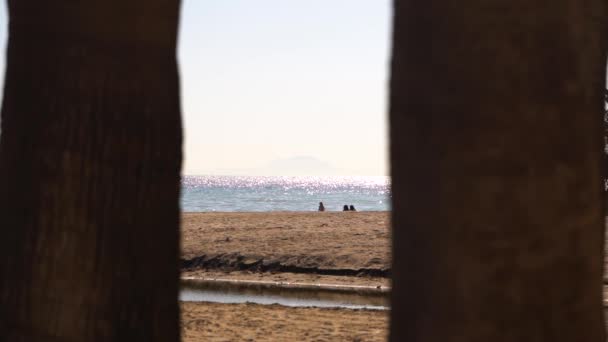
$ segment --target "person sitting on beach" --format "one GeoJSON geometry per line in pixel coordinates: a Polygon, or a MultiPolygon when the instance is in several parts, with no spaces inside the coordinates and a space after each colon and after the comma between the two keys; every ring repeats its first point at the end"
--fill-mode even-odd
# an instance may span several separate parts
{"type": "Polygon", "coordinates": [[[353,206],[355,205],[350,205],[350,211],[356,211],[355,207],[353,206]]]}
{"type": "Polygon", "coordinates": [[[348,205],[345,204],[343,207],[343,211],[349,211],[349,209],[348,205]]]}
{"type": "Polygon", "coordinates": [[[325,211],[325,206],[324,208],[323,202],[319,202],[319,204],[318,211],[322,212],[325,211]]]}

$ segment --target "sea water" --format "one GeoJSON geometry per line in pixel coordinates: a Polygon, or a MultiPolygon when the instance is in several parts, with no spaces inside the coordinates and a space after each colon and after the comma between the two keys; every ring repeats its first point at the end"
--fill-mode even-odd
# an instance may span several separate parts
{"type": "Polygon", "coordinates": [[[182,181],[181,206],[183,212],[254,212],[277,211],[317,211],[319,202],[323,202],[327,211],[341,211],[344,205],[354,205],[357,210],[364,211],[385,211],[390,210],[391,196],[389,177],[350,177],[332,176],[322,177],[284,176],[280,177],[264,176],[183,176],[182,181]]]}

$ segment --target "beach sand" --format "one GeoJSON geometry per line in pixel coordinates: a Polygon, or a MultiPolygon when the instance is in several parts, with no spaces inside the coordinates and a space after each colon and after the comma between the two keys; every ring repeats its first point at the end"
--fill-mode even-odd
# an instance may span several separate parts
{"type": "MultiPolygon", "coordinates": [[[[298,284],[361,286],[385,290],[390,286],[390,212],[272,212],[268,213],[183,213],[182,218],[182,277],[187,278],[228,281],[267,282],[298,284]]],[[[385,341],[388,333],[388,311],[309,308],[293,308],[276,305],[195,303],[183,302],[181,306],[182,341],[385,341]]]]}
{"type": "Polygon", "coordinates": [[[293,308],[276,305],[236,304],[198,303],[183,302],[181,306],[182,310],[181,315],[182,341],[187,342],[210,341],[254,341],[258,342],[271,341],[386,341],[388,330],[388,311],[305,308],[293,308]]]}
{"type": "Polygon", "coordinates": [[[248,279],[280,281],[311,282],[325,281],[352,284],[358,283],[387,285],[390,268],[390,212],[271,212],[267,213],[183,213],[182,218],[182,259],[191,262],[181,269],[184,277],[248,279]]]}
{"type": "Polygon", "coordinates": [[[339,276],[282,272],[262,272],[240,271],[224,271],[202,270],[192,270],[188,271],[182,271],[182,278],[189,279],[210,280],[224,282],[276,283],[278,285],[282,284],[303,285],[310,284],[321,287],[326,284],[346,289],[352,287],[354,291],[359,287],[372,288],[380,290],[386,290],[390,288],[390,278],[384,277],[356,276],[339,276]]]}

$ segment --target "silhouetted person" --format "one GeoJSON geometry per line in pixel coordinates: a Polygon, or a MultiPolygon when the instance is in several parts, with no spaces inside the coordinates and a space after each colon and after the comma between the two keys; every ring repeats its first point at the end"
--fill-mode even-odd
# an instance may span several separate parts
{"type": "Polygon", "coordinates": [[[355,205],[350,205],[350,211],[356,211],[355,207],[353,206],[355,205]]]}
{"type": "Polygon", "coordinates": [[[348,205],[345,204],[343,207],[343,211],[349,211],[349,209],[348,205]]]}
{"type": "Polygon", "coordinates": [[[322,212],[325,211],[325,206],[324,208],[323,202],[319,202],[319,204],[318,211],[322,212]]]}

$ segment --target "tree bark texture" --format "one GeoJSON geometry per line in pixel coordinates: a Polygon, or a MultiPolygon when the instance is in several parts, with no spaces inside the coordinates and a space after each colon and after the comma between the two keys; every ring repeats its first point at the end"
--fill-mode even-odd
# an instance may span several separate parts
{"type": "Polygon", "coordinates": [[[390,109],[390,123],[394,210],[393,283],[391,322],[391,341],[530,341],[605,341],[602,308],[603,217],[602,212],[602,115],[606,57],[605,12],[603,0],[520,1],[506,0],[435,1],[395,0],[390,109]]]}
{"type": "Polygon", "coordinates": [[[178,307],[179,197],[181,158],[181,128],[178,73],[175,53],[179,0],[112,0],[76,1],[8,0],[10,19],[6,79],[2,109],[2,134],[0,138],[0,336],[1,341],[179,341],[178,307]]]}

